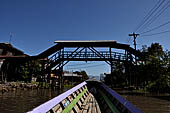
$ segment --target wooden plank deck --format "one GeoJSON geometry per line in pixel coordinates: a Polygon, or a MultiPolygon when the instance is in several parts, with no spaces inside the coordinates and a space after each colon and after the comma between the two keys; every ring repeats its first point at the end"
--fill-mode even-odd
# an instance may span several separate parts
{"type": "Polygon", "coordinates": [[[77,113],[101,113],[101,111],[99,107],[98,103],[92,94],[90,93],[87,98],[86,98],[84,102],[81,106],[82,110],[81,110],[77,113]]]}

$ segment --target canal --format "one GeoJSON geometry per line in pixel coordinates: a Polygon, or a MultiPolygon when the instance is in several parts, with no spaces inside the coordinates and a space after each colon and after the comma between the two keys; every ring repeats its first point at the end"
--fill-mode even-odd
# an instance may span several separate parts
{"type": "MultiPolygon", "coordinates": [[[[19,90],[12,92],[0,93],[0,113],[12,113],[10,112],[17,113],[21,113],[26,112],[43,103],[66,91],[69,89],[67,88],[66,88],[62,90],[63,91],[44,89],[32,90],[19,90]]],[[[143,112],[148,113],[170,113],[170,96],[168,95],[162,95],[140,94],[132,92],[130,93],[119,91],[120,94],[125,98],[131,102],[143,111],[143,112]]]]}
{"type": "Polygon", "coordinates": [[[156,94],[144,93],[140,93],[129,91],[116,91],[127,100],[129,101],[143,111],[143,112],[148,113],[170,113],[170,95],[168,94],[156,94]]]}
{"type": "Polygon", "coordinates": [[[42,89],[30,90],[17,90],[12,92],[0,93],[0,113],[23,113],[29,111],[35,107],[47,101],[64,92],[68,90],[68,88],[64,88],[64,89],[59,91],[59,90],[42,89]]]}

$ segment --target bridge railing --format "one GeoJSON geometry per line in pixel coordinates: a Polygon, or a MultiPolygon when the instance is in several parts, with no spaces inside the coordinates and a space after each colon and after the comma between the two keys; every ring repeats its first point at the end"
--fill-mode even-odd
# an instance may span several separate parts
{"type": "Polygon", "coordinates": [[[57,64],[58,63],[60,63],[62,61],[73,61],[71,60],[75,61],[80,60],[80,61],[85,60],[85,61],[87,60],[94,61],[98,60],[96,61],[111,61],[109,60],[116,61],[114,60],[119,61],[130,61],[129,58],[130,60],[130,55],[127,55],[123,53],[114,52],[104,51],[100,51],[97,53],[89,51],[81,51],[77,52],[67,51],[59,51],[57,52],[53,55],[48,58],[48,61],[45,66],[45,69],[50,69],[54,68],[57,64]]]}
{"type": "Polygon", "coordinates": [[[127,59],[125,58],[127,58],[125,54],[116,52],[111,52],[111,53],[108,51],[100,51],[99,54],[97,54],[93,52],[85,52],[83,51],[77,54],[78,53],[72,54],[72,52],[70,51],[64,51],[64,53],[59,57],[62,57],[66,59],[72,58],[76,58],[74,59],[79,58],[84,59],[87,58],[85,59],[89,58],[92,59],[93,58],[97,58],[110,59],[125,60],[127,59]]]}

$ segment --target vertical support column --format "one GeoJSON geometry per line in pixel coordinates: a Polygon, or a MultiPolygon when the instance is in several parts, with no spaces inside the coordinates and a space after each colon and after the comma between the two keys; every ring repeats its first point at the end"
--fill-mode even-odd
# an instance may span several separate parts
{"type": "Polygon", "coordinates": [[[59,79],[58,77],[58,84],[60,90],[61,88],[61,80],[62,72],[61,68],[61,64],[60,62],[58,71],[58,75],[59,79]]]}
{"type": "Polygon", "coordinates": [[[125,60],[128,61],[128,55],[126,49],[125,52],[125,60]]]}
{"type": "Polygon", "coordinates": [[[62,63],[60,68],[59,66],[59,89],[61,89],[63,85],[63,77],[62,72],[63,74],[63,68],[62,63]]]}
{"type": "Polygon", "coordinates": [[[61,87],[63,87],[63,73],[64,75],[63,71],[64,59],[64,47],[63,49],[62,53],[63,51],[62,56],[62,61],[61,74],[61,87]]]}
{"type": "Polygon", "coordinates": [[[30,80],[32,77],[32,71],[31,67],[32,69],[31,65],[30,67],[31,61],[26,62],[29,64],[27,64],[28,70],[29,74],[28,72],[29,80],[28,78],[29,83],[31,80],[30,80]]]}
{"type": "Polygon", "coordinates": [[[109,49],[110,56],[110,60],[111,72],[111,76],[113,72],[113,64],[112,53],[111,46],[109,49]]]}
{"type": "Polygon", "coordinates": [[[133,59],[132,54],[128,52],[129,60],[128,65],[129,65],[128,69],[129,75],[129,85],[131,88],[132,84],[132,79],[133,74],[132,70],[133,72],[132,67],[133,69],[132,65],[133,59]]]}
{"type": "MultiPolygon", "coordinates": [[[[42,77],[39,82],[40,87],[44,86],[43,85],[43,80],[42,80],[45,75],[45,67],[46,69],[45,64],[46,64],[48,63],[44,60],[43,59],[41,66],[42,64],[41,69],[41,77],[42,77]]],[[[49,71],[48,73],[49,78],[50,76],[49,71]]]]}
{"type": "MultiPolygon", "coordinates": [[[[59,68],[57,72],[58,76],[58,88],[61,89],[61,63],[59,63],[59,68]]],[[[59,57],[61,60],[62,57],[61,56],[62,54],[60,49],[59,53],[59,57]]]]}
{"type": "Polygon", "coordinates": [[[59,88],[60,90],[63,86],[63,70],[64,56],[64,47],[63,50],[60,52],[62,56],[61,57],[61,63],[59,65],[59,88]]]}
{"type": "Polygon", "coordinates": [[[3,58],[1,61],[0,59],[0,68],[1,72],[0,70],[1,81],[3,82],[3,71],[2,67],[4,60],[3,58]]]}

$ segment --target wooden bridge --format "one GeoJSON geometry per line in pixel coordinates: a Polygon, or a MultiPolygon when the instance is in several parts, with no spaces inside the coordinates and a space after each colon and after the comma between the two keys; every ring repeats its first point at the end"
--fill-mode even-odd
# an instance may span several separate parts
{"type": "Polygon", "coordinates": [[[127,68],[129,63],[133,63],[134,61],[134,57],[138,59],[142,59],[142,54],[129,46],[129,45],[118,43],[116,41],[110,40],[104,40],[98,41],[100,40],[96,41],[55,41],[56,45],[55,45],[36,56],[33,57],[36,58],[48,58],[47,62],[44,63],[44,73],[50,74],[51,72],[51,70],[57,70],[54,72],[58,72],[57,75],[59,75],[59,83],[58,81],[60,88],[62,85],[62,75],[63,67],[70,61],[105,61],[108,65],[109,63],[111,72],[112,73],[114,69],[114,62],[122,62],[127,64],[127,68]],[[118,51],[121,51],[121,53],[117,52],[118,51]],[[116,52],[115,49],[117,50],[116,52]]]}
{"type": "MultiPolygon", "coordinates": [[[[130,71],[131,64],[135,64],[134,62],[134,58],[136,58],[139,60],[143,60],[143,56],[141,52],[137,51],[126,44],[117,43],[116,41],[110,40],[92,40],[88,41],[55,41],[55,45],[51,47],[39,54],[35,56],[22,55],[10,56],[0,56],[1,61],[3,61],[3,63],[1,67],[1,71],[3,72],[5,76],[12,76],[16,75],[16,77],[18,72],[20,74],[19,69],[22,65],[29,66],[27,67],[29,70],[35,70],[29,65],[33,62],[37,59],[41,59],[41,72],[37,72],[37,73],[41,73],[42,77],[44,80],[48,78],[49,79],[52,72],[59,77],[58,81],[58,85],[61,89],[63,83],[62,72],[63,72],[63,68],[68,62],[73,61],[103,61],[107,63],[110,67],[111,73],[113,72],[114,68],[114,63],[117,62],[123,62],[125,65],[125,69],[126,73],[129,73],[130,71]],[[11,73],[15,71],[15,74],[11,73]],[[27,63],[28,65],[24,65],[27,63]]],[[[29,75],[32,76],[30,75],[35,74],[30,71],[29,75]]],[[[14,76],[13,79],[15,78],[14,76]]]]}

